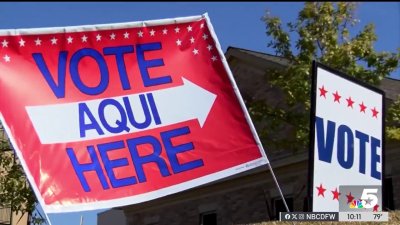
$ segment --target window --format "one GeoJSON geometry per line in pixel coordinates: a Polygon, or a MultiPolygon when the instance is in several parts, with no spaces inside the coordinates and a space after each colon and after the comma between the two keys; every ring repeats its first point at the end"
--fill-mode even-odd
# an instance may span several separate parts
{"type": "MultiPolygon", "coordinates": [[[[272,199],[273,209],[274,207],[274,213],[275,217],[272,219],[279,219],[279,213],[281,212],[285,212],[287,211],[282,199],[280,197],[278,198],[272,199]]],[[[289,209],[292,213],[293,209],[293,197],[286,197],[285,199],[289,209]]]]}
{"type": "Polygon", "coordinates": [[[0,225],[6,225],[11,224],[11,208],[0,207],[0,225]]]}
{"type": "Polygon", "coordinates": [[[145,217],[144,216],[143,223],[146,225],[159,225],[160,217],[159,215],[149,215],[145,217]]]}
{"type": "Polygon", "coordinates": [[[394,210],[393,192],[393,184],[392,179],[390,176],[389,178],[385,178],[384,180],[385,190],[386,188],[385,192],[382,192],[383,198],[383,204],[386,208],[387,209],[394,210]]]}
{"type": "Polygon", "coordinates": [[[209,211],[200,214],[200,225],[217,225],[217,216],[216,211],[209,211]]]}

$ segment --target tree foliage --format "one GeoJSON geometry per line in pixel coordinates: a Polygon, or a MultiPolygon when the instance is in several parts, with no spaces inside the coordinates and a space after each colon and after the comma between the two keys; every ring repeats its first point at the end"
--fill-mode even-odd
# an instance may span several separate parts
{"type": "MultiPolygon", "coordinates": [[[[379,85],[381,80],[399,67],[400,63],[400,48],[397,53],[381,52],[375,51],[373,44],[377,39],[373,24],[368,25],[355,35],[351,35],[350,29],[359,22],[354,16],[356,4],[340,2],[336,3],[324,2],[306,2],[303,9],[299,13],[296,21],[287,23],[285,28],[278,17],[271,16],[268,11],[262,19],[266,26],[266,33],[271,40],[267,45],[275,50],[276,55],[288,59],[289,65],[284,69],[272,69],[266,72],[270,85],[277,87],[282,91],[286,103],[284,107],[269,106],[259,102],[254,102],[249,109],[254,119],[265,121],[274,128],[287,124],[293,127],[293,137],[284,137],[276,144],[282,148],[288,147],[296,150],[308,147],[311,79],[311,69],[312,61],[315,60],[372,85],[379,85]],[[293,36],[297,40],[290,40],[293,36]]],[[[400,95],[398,100],[391,104],[387,114],[387,138],[400,140],[400,95]]],[[[261,134],[265,136],[272,135],[272,131],[262,129],[261,134]]]]}
{"type": "MultiPolygon", "coordinates": [[[[11,147],[9,142],[4,134],[4,130],[0,129],[0,202],[0,207],[10,207],[13,212],[17,212],[22,217],[23,214],[27,213],[30,215],[29,219],[31,223],[36,224],[43,224],[44,220],[42,216],[37,213],[33,215],[31,214],[35,209],[37,202],[36,198],[27,180],[27,178],[22,168],[11,147]]],[[[0,123],[0,128],[3,126],[0,123]]]]}

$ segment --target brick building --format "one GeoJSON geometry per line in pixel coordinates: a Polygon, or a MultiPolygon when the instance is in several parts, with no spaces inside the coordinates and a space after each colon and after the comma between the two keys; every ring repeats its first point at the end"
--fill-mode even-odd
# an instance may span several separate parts
{"type": "MultiPolygon", "coordinates": [[[[138,204],[118,208],[124,212],[128,225],[186,225],[190,224],[215,225],[247,224],[276,219],[280,211],[285,211],[282,201],[267,167],[261,167],[215,182],[162,198],[138,204]]],[[[271,105],[281,104],[282,97],[278,90],[267,85],[269,76],[265,76],[265,71],[269,68],[284,68],[288,62],[282,58],[258,52],[230,47],[226,53],[226,58],[234,76],[237,84],[245,101],[261,100],[271,105]]],[[[264,146],[270,161],[290,209],[296,211],[302,211],[307,209],[308,150],[300,149],[295,151],[282,149],[275,149],[264,146]]],[[[400,209],[400,193],[392,190],[400,190],[400,169],[397,165],[400,161],[400,142],[386,142],[385,156],[386,160],[384,181],[386,188],[386,194],[383,199],[387,209],[400,209]]],[[[386,78],[382,82],[380,88],[386,92],[386,106],[392,102],[400,93],[400,81],[386,78]]],[[[285,137],[281,132],[292,132],[290,127],[278,132],[277,136],[285,137]]],[[[255,126],[259,128],[264,125],[259,123],[255,126]]]]}

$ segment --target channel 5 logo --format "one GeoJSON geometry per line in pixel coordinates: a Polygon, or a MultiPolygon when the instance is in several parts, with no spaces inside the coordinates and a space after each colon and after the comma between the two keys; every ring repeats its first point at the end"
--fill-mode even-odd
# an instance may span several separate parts
{"type": "Polygon", "coordinates": [[[365,188],[361,196],[360,200],[354,200],[349,204],[349,208],[356,209],[360,209],[364,208],[368,209],[372,208],[376,205],[378,204],[378,195],[377,197],[378,189],[376,188],[365,188]]]}
{"type": "Polygon", "coordinates": [[[381,186],[357,186],[351,185],[347,186],[343,185],[338,187],[341,194],[339,201],[339,211],[345,212],[346,211],[357,211],[361,209],[368,211],[381,211],[382,203],[381,198],[382,194],[381,190],[381,186]]]}

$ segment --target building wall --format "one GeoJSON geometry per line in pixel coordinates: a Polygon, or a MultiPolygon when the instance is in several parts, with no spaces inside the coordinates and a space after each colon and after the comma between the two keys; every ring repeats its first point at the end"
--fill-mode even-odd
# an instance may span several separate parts
{"type": "Polygon", "coordinates": [[[122,210],[111,209],[100,213],[97,216],[97,225],[126,225],[126,219],[124,214],[122,210]]]}
{"type": "MultiPolygon", "coordinates": [[[[200,215],[205,212],[214,211],[217,215],[217,225],[223,225],[244,224],[255,223],[269,220],[273,218],[275,214],[273,203],[273,199],[280,199],[279,195],[270,173],[265,167],[254,171],[250,174],[242,174],[233,179],[197,188],[141,204],[124,207],[124,211],[127,218],[128,225],[177,225],[200,224],[200,215]]],[[[282,188],[284,195],[294,198],[293,206],[296,211],[303,211],[304,201],[307,193],[305,185],[307,177],[303,175],[307,173],[307,163],[301,162],[299,163],[293,163],[288,167],[279,167],[274,170],[282,188]]]]}
{"type": "Polygon", "coordinates": [[[394,205],[395,209],[399,209],[400,203],[400,193],[399,195],[398,190],[400,190],[400,170],[398,169],[396,169],[398,175],[393,175],[392,178],[393,186],[393,190],[396,190],[393,193],[393,197],[394,205]]]}
{"type": "Polygon", "coordinates": [[[28,225],[28,215],[26,212],[25,214],[17,213],[13,212],[12,218],[11,225],[28,225]]]}
{"type": "Polygon", "coordinates": [[[400,209],[400,194],[398,190],[400,190],[400,169],[399,165],[400,161],[400,143],[398,142],[394,142],[390,143],[386,143],[385,150],[385,177],[387,178],[391,178],[392,180],[392,193],[388,193],[389,197],[393,200],[393,203],[394,209],[400,209]]]}
{"type": "MultiPolygon", "coordinates": [[[[217,225],[249,224],[273,219],[276,212],[274,202],[281,198],[269,171],[265,168],[258,168],[215,183],[137,205],[122,207],[127,218],[128,225],[177,225],[200,224],[200,214],[209,211],[214,211],[217,215],[217,225]]],[[[265,73],[266,68],[281,67],[281,64],[272,63],[274,60],[279,63],[279,59],[268,60],[271,56],[240,49],[232,49],[227,51],[227,59],[242,95],[246,101],[259,100],[264,100],[273,105],[282,104],[280,92],[264,84],[268,78],[265,73]]],[[[267,155],[271,163],[284,196],[292,200],[291,211],[302,211],[307,210],[308,170],[308,150],[291,151],[286,149],[272,149],[266,146],[267,155]]],[[[398,164],[400,160],[400,142],[394,142],[386,145],[386,150],[385,154],[386,160],[385,164],[386,176],[392,179],[393,191],[390,195],[395,208],[400,208],[400,193],[394,190],[400,190],[400,168],[398,164]]],[[[382,85],[390,85],[389,90],[399,90],[400,81],[395,88],[392,83],[385,81],[382,85]]],[[[276,135],[286,139],[285,133],[291,130],[284,130],[276,135]]],[[[258,123],[256,127],[262,128],[266,124],[258,123]]]]}
{"type": "Polygon", "coordinates": [[[9,208],[0,207],[0,224],[9,224],[11,220],[11,209],[9,208]]]}
{"type": "Polygon", "coordinates": [[[256,222],[264,221],[268,219],[267,213],[267,208],[265,203],[263,189],[262,185],[252,187],[244,188],[234,191],[234,193],[230,192],[213,196],[210,196],[180,203],[172,204],[168,207],[164,207],[141,213],[133,213],[127,215],[129,225],[143,224],[176,225],[199,224],[200,213],[215,211],[217,215],[217,224],[226,224],[256,222]]]}
{"type": "MultiPolygon", "coordinates": [[[[274,199],[280,199],[279,193],[268,170],[262,170],[252,174],[244,175],[232,180],[228,180],[203,187],[197,188],[148,202],[132,206],[123,207],[127,220],[127,225],[177,225],[200,224],[200,215],[205,212],[215,211],[217,215],[217,225],[238,225],[256,223],[275,219],[276,210],[274,207],[274,199]]],[[[275,163],[274,171],[283,193],[285,197],[294,199],[291,211],[307,211],[307,198],[308,160],[300,160],[300,162],[289,162],[289,165],[282,160],[275,163]]],[[[399,166],[395,166],[400,160],[394,157],[393,159],[387,159],[387,165],[392,168],[390,174],[386,174],[393,179],[393,190],[400,190],[400,175],[392,175],[395,174],[400,174],[399,166]]],[[[400,195],[395,191],[393,193],[394,206],[398,209],[400,201],[400,195]]],[[[387,150],[390,152],[399,152],[400,148],[398,146],[387,150]]]]}

